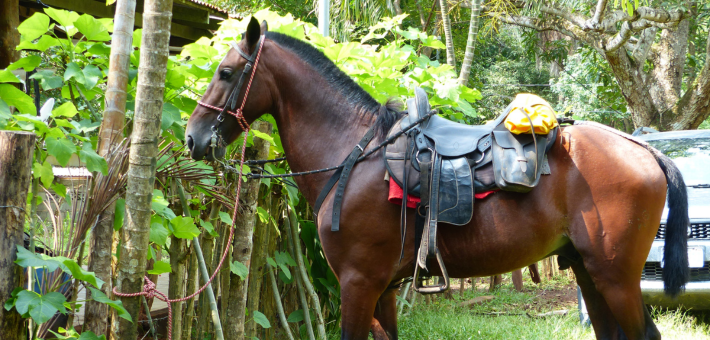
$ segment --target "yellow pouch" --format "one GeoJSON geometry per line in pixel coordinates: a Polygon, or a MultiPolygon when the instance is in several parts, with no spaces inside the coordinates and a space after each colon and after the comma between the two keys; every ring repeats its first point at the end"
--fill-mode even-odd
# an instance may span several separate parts
{"type": "Polygon", "coordinates": [[[505,127],[514,134],[531,133],[531,127],[530,122],[521,109],[525,111],[532,121],[536,134],[545,135],[558,125],[555,113],[548,102],[536,95],[527,93],[522,93],[517,95],[512,103],[513,108],[505,120],[505,127]]]}

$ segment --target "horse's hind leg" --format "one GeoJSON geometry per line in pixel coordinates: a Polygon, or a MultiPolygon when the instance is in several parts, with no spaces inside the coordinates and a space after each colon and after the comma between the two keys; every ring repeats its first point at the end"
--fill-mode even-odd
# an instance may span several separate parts
{"type": "Polygon", "coordinates": [[[397,327],[397,316],[396,301],[397,289],[387,289],[380,297],[377,303],[375,310],[373,324],[371,328],[372,333],[375,340],[398,340],[397,327]]]}
{"type": "Polygon", "coordinates": [[[654,340],[662,338],[643,302],[640,290],[639,280],[627,276],[633,271],[623,270],[614,270],[620,267],[608,267],[593,271],[589,271],[582,260],[572,262],[572,267],[582,291],[594,329],[598,339],[627,339],[636,340],[645,339],[654,340]]]}
{"type": "MultiPolygon", "coordinates": [[[[619,325],[613,315],[605,299],[597,289],[580,258],[579,260],[573,262],[571,266],[576,278],[577,282],[581,289],[583,297],[585,301],[588,313],[597,339],[602,340],[609,340],[624,339],[625,337],[619,325]]],[[[559,261],[563,261],[562,256],[559,261]]]]}

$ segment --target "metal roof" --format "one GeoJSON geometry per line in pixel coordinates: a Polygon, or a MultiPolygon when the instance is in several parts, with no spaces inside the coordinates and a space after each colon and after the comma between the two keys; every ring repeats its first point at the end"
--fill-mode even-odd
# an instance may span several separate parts
{"type": "Polygon", "coordinates": [[[86,167],[54,167],[53,165],[52,170],[55,178],[89,178],[93,176],[86,167]]]}

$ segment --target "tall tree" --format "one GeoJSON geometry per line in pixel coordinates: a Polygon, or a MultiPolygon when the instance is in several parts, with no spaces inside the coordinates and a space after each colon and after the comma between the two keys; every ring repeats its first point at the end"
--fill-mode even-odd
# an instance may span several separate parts
{"type": "Polygon", "coordinates": [[[447,64],[451,66],[455,69],[456,64],[455,62],[455,58],[453,40],[451,28],[451,24],[449,16],[448,4],[447,0],[440,0],[440,10],[442,22],[443,29],[445,38],[447,64]]]}
{"type": "Polygon", "coordinates": [[[475,49],[479,27],[479,20],[482,2],[482,0],[473,0],[471,6],[471,16],[468,37],[464,58],[459,79],[459,84],[466,85],[469,79],[470,71],[475,49]]]}
{"type": "MultiPolygon", "coordinates": [[[[118,268],[117,291],[124,293],[134,293],[142,290],[148,253],[152,196],[154,185],[164,90],[172,14],[172,0],[147,0],[144,5],[142,38],[135,113],[129,158],[130,163],[127,175],[126,208],[125,220],[121,232],[122,243],[118,268]]],[[[111,339],[136,339],[137,333],[136,325],[121,318],[114,317],[112,321],[111,339]]],[[[137,320],[141,301],[140,297],[121,297],[123,304],[134,320],[137,320]]]]}
{"type": "MultiPolygon", "coordinates": [[[[710,114],[710,63],[705,63],[700,70],[691,72],[689,77],[684,71],[689,45],[690,26],[695,19],[690,10],[668,10],[648,7],[626,8],[619,10],[610,10],[606,0],[599,0],[596,4],[582,3],[588,8],[595,7],[594,16],[590,18],[580,14],[582,8],[565,7],[529,2],[522,6],[535,8],[540,16],[536,17],[505,13],[487,13],[507,23],[541,31],[554,30],[585,44],[598,52],[608,63],[617,82],[635,126],[652,126],[662,130],[696,129],[710,114]],[[687,83],[685,93],[682,85],[687,83]]],[[[692,8],[700,4],[683,1],[685,8],[692,8]]],[[[710,53],[710,39],[707,39],[706,53],[710,53]]]]}
{"type": "MultiPolygon", "coordinates": [[[[4,174],[0,178],[0,304],[5,304],[11,297],[12,292],[21,285],[22,277],[22,269],[14,263],[18,246],[23,246],[23,228],[26,217],[25,211],[28,191],[31,181],[31,170],[34,147],[36,137],[34,133],[14,131],[0,131],[0,173],[4,174]]],[[[13,340],[21,340],[27,337],[24,331],[27,327],[17,309],[7,310],[0,308],[0,332],[2,339],[13,340]]]]}
{"type": "Polygon", "coordinates": [[[20,34],[17,28],[19,24],[19,0],[0,0],[0,69],[4,69],[13,62],[19,59],[20,53],[16,49],[20,42],[20,34]]]}
{"type": "MultiPolygon", "coordinates": [[[[107,87],[105,95],[105,109],[99,134],[98,153],[105,159],[122,138],[125,121],[128,75],[131,54],[133,50],[132,39],[136,2],[135,0],[117,0],[114,24],[114,31],[112,36],[107,87]]],[[[96,226],[91,234],[88,269],[94,273],[105,282],[101,290],[108,295],[112,288],[112,278],[111,263],[115,204],[112,204],[102,213],[96,226]]],[[[99,335],[108,333],[109,315],[109,306],[89,299],[86,306],[85,328],[99,335]]]]}

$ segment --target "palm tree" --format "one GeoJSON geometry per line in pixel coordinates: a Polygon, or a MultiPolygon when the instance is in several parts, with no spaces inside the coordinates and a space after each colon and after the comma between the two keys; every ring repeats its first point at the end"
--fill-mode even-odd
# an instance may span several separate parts
{"type": "MultiPolygon", "coordinates": [[[[168,52],[173,0],[146,0],[144,7],[143,32],[137,90],[135,116],[129,157],[130,163],[127,175],[126,206],[126,214],[121,236],[122,242],[121,254],[118,266],[117,291],[124,293],[140,292],[143,285],[149,242],[152,192],[155,180],[157,146],[162,112],[165,77],[167,69],[168,52]]],[[[111,339],[135,339],[137,335],[136,325],[121,318],[113,318],[112,323],[111,339]]],[[[133,319],[137,321],[140,305],[140,297],[121,297],[122,303],[133,319]]]]}
{"type": "Polygon", "coordinates": [[[472,3],[470,24],[468,38],[465,53],[461,71],[459,78],[459,84],[466,85],[468,81],[476,43],[479,26],[479,20],[482,2],[482,0],[473,0],[472,3]]]}
{"type": "Polygon", "coordinates": [[[451,29],[451,23],[449,19],[449,13],[447,0],[440,0],[440,6],[442,21],[444,32],[445,38],[445,42],[447,54],[447,64],[451,66],[455,69],[455,59],[453,41],[451,29]]]}
{"type": "MultiPolygon", "coordinates": [[[[132,39],[136,0],[117,0],[112,40],[107,87],[105,98],[105,110],[99,134],[98,152],[102,157],[106,158],[121,139],[125,121],[126,95],[130,57],[133,50],[132,39]]],[[[91,234],[88,270],[94,272],[98,278],[106,282],[102,288],[103,293],[108,295],[112,288],[111,258],[112,254],[113,228],[115,204],[111,204],[101,215],[98,223],[91,234]]],[[[97,335],[106,334],[108,330],[109,318],[109,306],[89,299],[86,306],[86,329],[92,331],[97,335]]]]}

